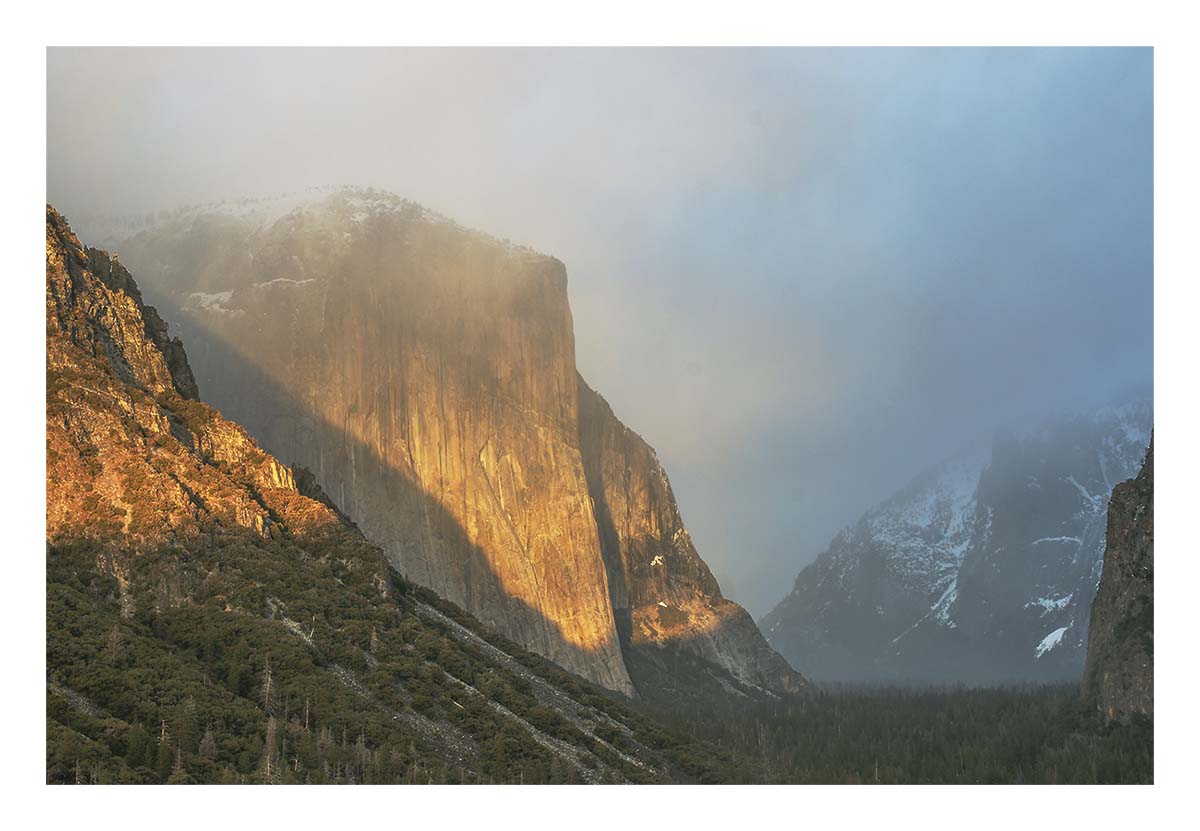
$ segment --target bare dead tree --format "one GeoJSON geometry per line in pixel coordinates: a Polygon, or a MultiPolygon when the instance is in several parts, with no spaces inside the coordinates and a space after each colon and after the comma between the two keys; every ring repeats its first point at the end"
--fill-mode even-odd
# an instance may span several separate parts
{"type": "Polygon", "coordinates": [[[271,707],[271,694],[272,676],[269,659],[269,656],[266,656],[263,675],[263,706],[264,712],[270,714],[272,710],[271,707]]]}

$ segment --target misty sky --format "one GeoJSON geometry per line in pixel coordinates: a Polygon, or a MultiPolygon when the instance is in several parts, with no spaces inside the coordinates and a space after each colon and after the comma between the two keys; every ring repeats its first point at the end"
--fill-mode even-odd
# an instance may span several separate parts
{"type": "Polygon", "coordinates": [[[963,443],[1017,418],[1088,405],[1152,379],[1152,51],[1144,49],[1001,50],[50,50],[48,61],[48,198],[67,216],[138,211],[347,183],[391,190],[469,225],[555,255],[568,266],[579,369],[625,422],[658,449],[698,548],[730,595],[758,616],[768,611],[840,527],[963,443]]]}

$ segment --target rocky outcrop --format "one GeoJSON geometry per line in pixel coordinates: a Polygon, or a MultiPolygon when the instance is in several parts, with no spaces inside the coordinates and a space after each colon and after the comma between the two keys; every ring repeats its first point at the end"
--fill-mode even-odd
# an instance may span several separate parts
{"type": "Polygon", "coordinates": [[[1153,717],[1153,498],[1153,447],[1151,443],[1138,477],[1115,486],[1108,508],[1107,537],[1101,581],[1091,611],[1084,693],[1108,720],[1136,715],[1153,717]]]}
{"type": "MultiPolygon", "coordinates": [[[[121,547],[135,549],[167,544],[213,532],[213,528],[243,529],[265,539],[278,530],[281,507],[296,490],[291,471],[259,448],[239,426],[225,420],[217,411],[194,399],[197,390],[180,341],[167,338],[165,325],[151,307],[145,306],[129,274],[103,251],[84,248],[55,210],[47,208],[47,538],[53,545],[83,539],[118,540],[121,547]]],[[[304,510],[321,514],[315,503],[304,510]]]]}
{"type": "Polygon", "coordinates": [[[1114,483],[1135,473],[1148,441],[1153,411],[1149,400],[1138,398],[1084,415],[1054,419],[1026,436],[999,435],[989,448],[971,448],[918,478],[836,537],[828,550],[798,576],[793,592],[761,622],[770,643],[814,677],[829,680],[890,680],[982,682],[1078,680],[1083,672],[1089,607],[1100,577],[1107,500],[1114,483]]]}
{"type": "Polygon", "coordinates": [[[796,692],[804,686],[803,680],[766,642],[745,609],[723,597],[716,580],[698,554],[682,520],[666,474],[649,444],[618,420],[605,400],[579,378],[579,435],[589,493],[595,509],[613,606],[625,650],[682,649],[722,668],[743,683],[773,691],[796,692]]]}
{"type": "MultiPolygon", "coordinates": [[[[468,230],[389,194],[370,191],[337,191],[298,201],[239,203],[184,212],[120,242],[120,251],[181,326],[206,396],[239,421],[274,454],[310,469],[335,502],[405,575],[450,599],[523,646],[611,689],[631,692],[612,602],[624,609],[632,584],[650,573],[625,573],[605,560],[581,451],[580,399],[565,270],[556,259],[468,230]]],[[[695,553],[677,562],[696,595],[673,589],[695,623],[680,630],[679,618],[639,615],[646,627],[659,627],[656,639],[704,631],[696,650],[742,667],[769,662],[751,619],[721,596],[695,553]],[[717,599],[710,605],[694,605],[699,595],[717,599]]],[[[652,582],[637,598],[654,596],[660,585],[652,582]]]]}
{"type": "Polygon", "coordinates": [[[48,206],[46,229],[47,280],[46,285],[47,358],[49,370],[75,364],[74,358],[65,355],[72,347],[85,350],[91,357],[107,361],[122,380],[155,394],[171,390],[186,398],[197,398],[196,385],[179,340],[167,337],[167,327],[153,307],[145,306],[138,288],[123,265],[100,249],[86,249],[55,210],[48,206]]]}

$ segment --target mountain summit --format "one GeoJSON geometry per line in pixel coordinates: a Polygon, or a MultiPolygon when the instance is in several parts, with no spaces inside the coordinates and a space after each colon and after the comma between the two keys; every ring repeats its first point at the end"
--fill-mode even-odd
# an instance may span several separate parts
{"type": "Polygon", "coordinates": [[[1135,474],[1150,438],[1152,403],[1137,397],[1090,413],[1053,419],[1026,435],[999,434],[990,446],[975,446],[917,477],[893,497],[868,511],[858,523],[839,534],[823,554],[799,574],[792,592],[761,621],[772,646],[821,680],[1009,682],[1015,680],[1077,680],[1083,673],[1090,607],[1100,579],[1108,498],[1115,484],[1135,474]]]}

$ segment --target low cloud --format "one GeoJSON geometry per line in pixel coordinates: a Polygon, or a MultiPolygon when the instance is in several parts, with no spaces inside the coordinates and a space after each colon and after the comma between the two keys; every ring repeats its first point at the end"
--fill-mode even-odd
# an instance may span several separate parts
{"type": "Polygon", "coordinates": [[[48,197],[67,214],[125,213],[334,183],[388,188],[468,224],[559,256],[568,266],[580,369],[625,421],[659,449],[699,549],[756,615],[766,611],[839,527],[958,445],[1011,419],[1090,403],[1152,378],[1152,52],[1137,49],[995,50],[50,50],[48,61],[48,197]]]}

